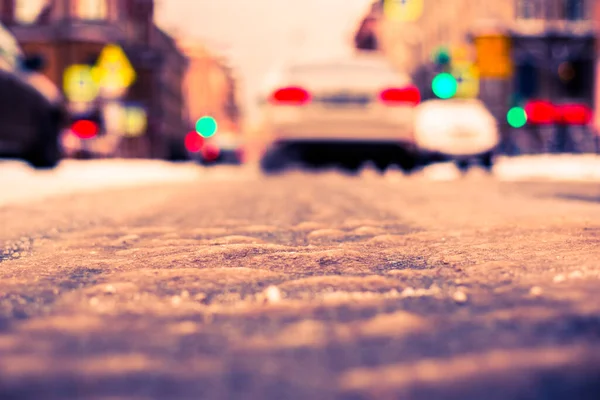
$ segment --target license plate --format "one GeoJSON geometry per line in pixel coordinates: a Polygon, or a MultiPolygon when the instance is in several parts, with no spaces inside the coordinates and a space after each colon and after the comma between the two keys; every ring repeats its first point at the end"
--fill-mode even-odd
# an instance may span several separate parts
{"type": "Polygon", "coordinates": [[[356,96],[338,95],[336,96],[330,96],[324,97],[318,100],[323,104],[328,107],[366,107],[370,103],[370,99],[365,96],[356,96]]]}

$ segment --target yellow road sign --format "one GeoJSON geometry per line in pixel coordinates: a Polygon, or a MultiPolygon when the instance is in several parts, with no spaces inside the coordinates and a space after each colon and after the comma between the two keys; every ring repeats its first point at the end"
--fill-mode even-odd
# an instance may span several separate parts
{"type": "Polygon", "coordinates": [[[499,35],[488,35],[475,38],[475,42],[477,57],[477,64],[481,78],[495,78],[504,79],[510,77],[512,73],[512,62],[510,54],[510,40],[507,36],[499,35]]]}
{"type": "Polygon", "coordinates": [[[97,98],[99,91],[97,84],[93,78],[92,67],[85,65],[75,64],[77,65],[72,65],[65,69],[63,76],[63,87],[65,95],[69,101],[77,103],[85,103],[93,101],[97,98]]]}
{"type": "Polygon", "coordinates": [[[463,62],[471,61],[471,55],[470,51],[468,47],[463,45],[458,45],[460,46],[456,46],[452,47],[451,56],[452,61],[453,63],[458,62],[462,63],[463,62]]]}
{"type": "Polygon", "coordinates": [[[458,84],[457,87],[457,91],[454,97],[457,98],[475,98],[479,95],[480,83],[480,75],[476,65],[468,62],[458,63],[453,64],[451,73],[456,79],[458,84]]]}
{"type": "Polygon", "coordinates": [[[413,22],[418,20],[423,13],[424,0],[383,0],[383,12],[385,17],[393,21],[400,22],[413,22]]]}
{"type": "Polygon", "coordinates": [[[142,136],[145,132],[147,125],[147,117],[145,109],[141,107],[131,106],[125,107],[125,128],[124,132],[125,136],[130,137],[135,137],[142,136]]]}
{"type": "Polygon", "coordinates": [[[122,94],[136,79],[136,73],[125,53],[122,48],[114,44],[108,44],[102,51],[96,65],[93,69],[93,77],[104,94],[110,97],[122,94]]]}

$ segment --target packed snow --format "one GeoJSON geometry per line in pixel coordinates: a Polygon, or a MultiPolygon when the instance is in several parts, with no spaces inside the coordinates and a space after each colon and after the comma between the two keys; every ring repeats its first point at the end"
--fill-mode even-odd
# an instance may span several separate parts
{"type": "Polygon", "coordinates": [[[0,190],[0,206],[7,205],[29,200],[39,200],[50,196],[70,194],[103,189],[130,187],[165,182],[187,182],[196,180],[201,174],[202,170],[192,164],[176,164],[151,160],[97,160],[86,162],[71,160],[65,160],[56,170],[46,171],[35,171],[25,164],[20,162],[6,161],[0,163],[0,186],[4,189],[0,190]]]}

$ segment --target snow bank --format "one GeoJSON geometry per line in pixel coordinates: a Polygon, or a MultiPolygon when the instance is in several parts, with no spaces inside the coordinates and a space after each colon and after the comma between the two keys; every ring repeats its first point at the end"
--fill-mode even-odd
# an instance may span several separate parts
{"type": "MultiPolygon", "coordinates": [[[[88,161],[65,160],[57,169],[50,171],[35,171],[23,163],[10,161],[0,163],[0,206],[27,201],[38,200],[52,196],[123,187],[132,187],[157,183],[170,183],[192,182],[204,179],[223,180],[247,179],[260,173],[250,166],[241,169],[245,172],[241,173],[240,167],[204,168],[192,163],[177,164],[155,160],[117,160],[111,159],[88,161]]],[[[494,168],[494,178],[504,181],[534,181],[539,180],[600,182],[600,155],[566,155],[534,155],[511,157],[499,157],[494,168]]],[[[413,175],[414,179],[423,179],[435,181],[454,181],[463,177],[453,163],[443,163],[429,166],[413,175]]],[[[486,176],[481,169],[473,169],[467,174],[467,178],[486,176]]],[[[368,171],[363,171],[362,178],[369,176],[368,171]]]]}
{"type": "Polygon", "coordinates": [[[600,181],[600,156],[592,154],[565,154],[555,155],[544,154],[540,155],[531,155],[512,157],[502,157],[498,159],[494,169],[494,174],[498,179],[506,181],[541,180],[568,181],[600,181]]]}
{"type": "MultiPolygon", "coordinates": [[[[545,154],[541,155],[532,155],[509,157],[497,157],[493,172],[495,179],[503,181],[557,181],[600,182],[600,156],[591,154],[564,154],[556,155],[545,154]]],[[[453,181],[464,177],[453,163],[435,163],[416,173],[416,176],[433,181],[453,181]]],[[[467,177],[480,176],[486,175],[481,168],[473,168],[467,173],[467,177]]]]}
{"type": "Polygon", "coordinates": [[[64,160],[57,169],[49,171],[35,171],[24,164],[19,162],[0,162],[0,185],[3,189],[0,193],[0,206],[31,200],[37,200],[51,196],[77,193],[98,190],[125,187],[132,187],[154,183],[181,182],[195,181],[201,176],[204,170],[193,164],[175,164],[161,161],[149,160],[110,160],[81,161],[71,160],[64,160]]]}

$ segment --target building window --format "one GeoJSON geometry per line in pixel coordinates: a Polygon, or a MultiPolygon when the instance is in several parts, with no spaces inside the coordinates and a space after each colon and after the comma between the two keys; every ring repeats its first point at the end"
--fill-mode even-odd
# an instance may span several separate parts
{"type": "Polygon", "coordinates": [[[103,20],[107,19],[108,13],[107,0],[77,0],[76,5],[76,16],[81,19],[86,20],[103,20]]]}
{"type": "Polygon", "coordinates": [[[544,15],[544,4],[542,0],[517,0],[516,13],[516,19],[542,19],[544,15]]]}
{"type": "Polygon", "coordinates": [[[24,24],[31,24],[35,23],[42,11],[48,6],[49,0],[16,0],[15,5],[15,19],[17,23],[24,24]]]}
{"type": "Polygon", "coordinates": [[[564,19],[567,20],[574,21],[587,19],[585,13],[586,15],[585,8],[585,0],[564,0],[564,19]]]}

